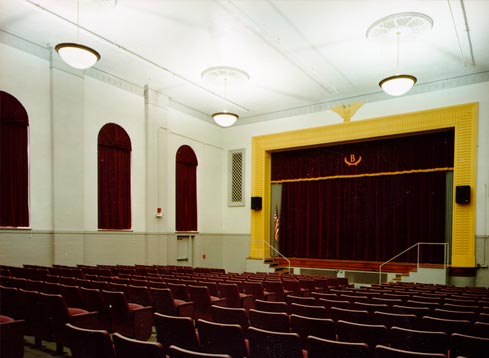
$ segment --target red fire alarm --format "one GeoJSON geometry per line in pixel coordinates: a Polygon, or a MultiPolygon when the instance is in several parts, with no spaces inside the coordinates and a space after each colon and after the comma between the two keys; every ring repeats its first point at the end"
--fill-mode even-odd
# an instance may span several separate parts
{"type": "Polygon", "coordinates": [[[162,209],[161,208],[157,208],[156,216],[157,218],[161,218],[163,216],[162,211],[162,209]]]}

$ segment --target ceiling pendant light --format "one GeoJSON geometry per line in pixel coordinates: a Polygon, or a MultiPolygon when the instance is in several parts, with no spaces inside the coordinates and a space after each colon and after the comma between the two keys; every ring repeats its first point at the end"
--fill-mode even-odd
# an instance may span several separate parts
{"type": "MultiPolygon", "coordinates": [[[[237,120],[239,117],[237,114],[226,111],[222,111],[213,114],[212,117],[217,124],[222,127],[229,127],[233,125],[237,120]]],[[[224,86],[224,98],[227,98],[227,81],[228,77],[224,76],[223,78],[224,86]]]]}
{"type": "Polygon", "coordinates": [[[232,126],[236,122],[239,117],[238,115],[230,112],[217,112],[212,115],[212,117],[216,123],[222,127],[228,127],[232,126]]]}
{"type": "MultiPolygon", "coordinates": [[[[417,80],[415,76],[404,74],[398,74],[396,75],[390,76],[384,79],[379,82],[379,86],[383,89],[386,94],[393,96],[399,96],[403,95],[409,91],[413,87],[417,80]]],[[[397,42],[397,53],[396,68],[399,69],[399,45],[401,32],[396,32],[397,42]]]]}
{"type": "MultiPolygon", "coordinates": [[[[66,42],[64,43],[60,43],[55,46],[55,50],[60,56],[65,63],[74,68],[83,70],[91,67],[99,61],[101,57],[99,53],[95,50],[87,46],[81,44],[70,42],[66,42]]],[[[79,0],[77,0],[77,38],[79,38],[79,0]]]]}
{"type": "Polygon", "coordinates": [[[81,69],[87,69],[95,65],[98,60],[100,60],[100,54],[96,51],[89,47],[80,44],[74,43],[61,43],[55,46],[56,53],[57,52],[66,64],[74,68],[81,69]]]}
{"type": "Polygon", "coordinates": [[[377,21],[370,26],[366,34],[368,39],[377,39],[395,36],[397,43],[397,49],[396,70],[398,74],[387,77],[380,81],[379,85],[386,94],[393,96],[400,96],[405,94],[416,84],[417,80],[415,76],[408,74],[399,74],[400,52],[400,36],[416,36],[428,31],[432,28],[433,20],[428,16],[424,14],[412,12],[392,14],[377,21]]]}
{"type": "Polygon", "coordinates": [[[415,76],[404,74],[399,74],[401,75],[396,75],[388,77],[379,82],[379,86],[383,89],[384,92],[392,96],[400,96],[406,93],[413,87],[417,80],[415,76]]]}
{"type": "MultiPolygon", "coordinates": [[[[228,80],[235,82],[242,82],[249,79],[249,75],[244,71],[237,68],[225,66],[218,66],[209,68],[203,71],[201,77],[209,83],[220,84],[221,80],[224,86],[223,91],[223,98],[228,102],[230,102],[227,96],[227,88],[228,80]]],[[[211,115],[216,124],[222,127],[229,127],[235,124],[239,117],[237,114],[225,110],[223,110],[211,115]]]]}

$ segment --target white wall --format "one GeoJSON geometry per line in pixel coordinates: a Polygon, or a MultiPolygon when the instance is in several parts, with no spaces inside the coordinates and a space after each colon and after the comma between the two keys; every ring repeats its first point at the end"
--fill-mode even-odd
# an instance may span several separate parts
{"type": "MultiPolygon", "coordinates": [[[[332,111],[317,112],[223,129],[172,108],[166,99],[148,89],[145,99],[143,88],[129,89],[61,68],[50,69],[50,62],[0,42],[0,88],[18,98],[28,111],[30,125],[30,190],[31,230],[0,230],[0,264],[19,265],[26,263],[45,264],[172,264],[176,263],[175,209],[175,153],[182,144],[191,145],[198,159],[198,232],[194,244],[194,266],[224,267],[229,271],[244,271],[249,248],[250,218],[252,136],[338,123],[343,120],[332,111]],[[126,130],[132,141],[132,203],[133,229],[129,232],[105,232],[97,230],[97,135],[101,127],[108,122],[117,123],[126,130]],[[228,150],[246,149],[245,207],[227,207],[228,167],[228,150]],[[163,209],[163,218],[155,218],[156,207],[163,209]]],[[[382,116],[441,107],[470,102],[479,102],[479,134],[477,186],[476,190],[478,251],[486,241],[488,226],[489,142],[489,82],[367,103],[360,108],[352,120],[365,120],[382,116]]]]}
{"type": "Polygon", "coordinates": [[[2,70],[0,74],[0,88],[18,98],[26,108],[30,123],[30,190],[31,230],[0,230],[0,264],[20,265],[24,263],[73,265],[105,263],[110,264],[175,264],[175,154],[180,146],[186,144],[192,147],[199,161],[198,174],[199,233],[213,233],[204,240],[197,235],[196,241],[203,240],[209,247],[211,262],[222,267],[222,201],[222,172],[224,151],[220,144],[220,128],[170,108],[148,90],[146,98],[142,88],[129,90],[86,76],[80,71],[68,70],[55,64],[52,69],[48,61],[0,43],[0,54],[2,70]],[[97,230],[97,138],[100,128],[111,121],[125,128],[132,142],[132,230],[128,232],[106,232],[97,230]],[[164,215],[161,219],[155,217],[156,207],[162,207],[164,215]]]}

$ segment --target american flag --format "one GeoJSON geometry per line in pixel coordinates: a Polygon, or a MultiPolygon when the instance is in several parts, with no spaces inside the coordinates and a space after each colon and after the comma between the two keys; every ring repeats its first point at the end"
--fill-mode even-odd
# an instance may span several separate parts
{"type": "Polygon", "coordinates": [[[274,237],[275,241],[279,241],[279,218],[277,206],[275,206],[275,208],[273,216],[274,234],[274,237]]]}

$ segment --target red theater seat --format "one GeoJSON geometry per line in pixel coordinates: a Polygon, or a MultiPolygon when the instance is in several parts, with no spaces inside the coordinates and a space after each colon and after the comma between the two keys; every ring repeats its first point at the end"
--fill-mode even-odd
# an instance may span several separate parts
{"type": "Polygon", "coordinates": [[[171,290],[168,288],[164,288],[150,287],[149,292],[154,312],[166,315],[175,316],[184,316],[192,318],[194,317],[194,303],[191,301],[184,301],[179,299],[175,299],[172,294],[171,290]]]}
{"type": "Polygon", "coordinates": [[[375,349],[375,357],[378,358],[447,358],[446,354],[436,353],[427,353],[412,351],[403,350],[389,347],[388,346],[378,345],[375,349]]]}
{"type": "Polygon", "coordinates": [[[219,305],[226,306],[226,299],[214,296],[211,296],[208,287],[204,286],[198,286],[188,285],[187,288],[191,299],[194,303],[194,317],[196,320],[199,319],[212,320],[211,305],[219,305]]]}
{"type": "Polygon", "coordinates": [[[126,337],[118,333],[113,333],[112,338],[117,358],[133,358],[137,357],[152,358],[163,358],[164,356],[163,346],[157,342],[148,342],[126,337]]]}
{"type": "Polygon", "coordinates": [[[108,331],[104,330],[97,330],[80,328],[70,324],[66,324],[66,329],[70,344],[71,354],[72,358],[115,358],[115,351],[108,331]]]}
{"type": "Polygon", "coordinates": [[[235,324],[229,324],[217,323],[204,320],[197,320],[196,325],[198,332],[201,346],[203,352],[224,354],[228,354],[233,358],[241,358],[250,356],[244,336],[242,326],[235,324]]]}
{"type": "Polygon", "coordinates": [[[306,352],[302,350],[299,334],[294,333],[277,332],[259,329],[251,326],[248,330],[248,335],[250,351],[250,356],[254,358],[302,358],[307,356],[306,352]]]}
{"type": "Polygon", "coordinates": [[[369,352],[367,344],[363,343],[343,342],[329,339],[325,339],[313,336],[309,336],[306,343],[307,357],[310,358],[336,357],[341,358],[341,357],[356,358],[369,358],[369,352]]]}
{"type": "Polygon", "coordinates": [[[16,320],[10,317],[6,316],[0,315],[0,357],[5,358],[22,358],[24,354],[24,330],[25,322],[22,320],[16,320]]]}
{"type": "Polygon", "coordinates": [[[95,329],[99,326],[97,312],[89,312],[83,309],[68,307],[65,302],[63,296],[59,294],[48,294],[40,292],[38,303],[41,310],[41,321],[46,330],[38,338],[56,342],[57,348],[57,353],[63,353],[63,346],[68,346],[69,344],[65,326],[66,322],[82,328],[95,329]]]}
{"type": "Polygon", "coordinates": [[[108,291],[102,290],[102,295],[104,303],[109,312],[112,332],[117,332],[129,337],[145,341],[148,340],[151,335],[153,320],[153,313],[151,305],[144,307],[140,305],[128,302],[124,293],[115,291],[108,291]]]}

